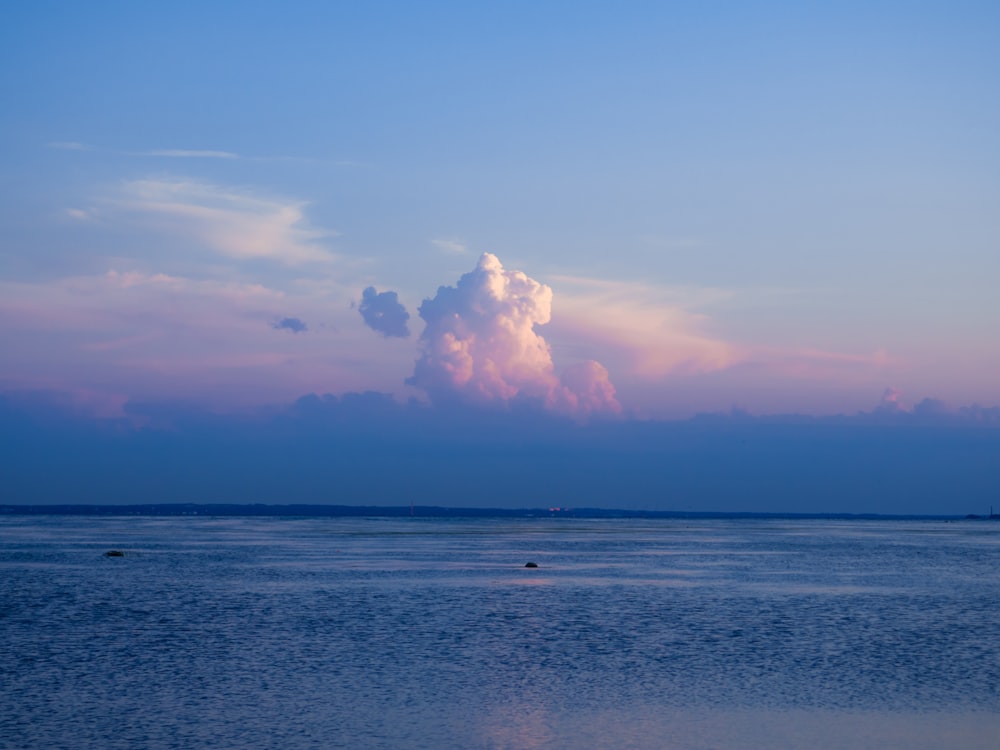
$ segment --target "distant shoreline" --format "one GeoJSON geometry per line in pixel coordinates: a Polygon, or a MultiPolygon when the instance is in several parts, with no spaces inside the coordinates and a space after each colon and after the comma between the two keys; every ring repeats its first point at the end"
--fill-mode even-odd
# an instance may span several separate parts
{"type": "Polygon", "coordinates": [[[237,504],[159,503],[124,505],[74,504],[0,505],[0,515],[155,516],[196,516],[304,517],[522,518],[613,519],[702,519],[875,520],[1000,520],[1000,515],[954,515],[851,513],[720,512],[702,511],[666,511],[587,508],[483,508],[424,506],[368,506],[291,504],[285,505],[237,504]]]}

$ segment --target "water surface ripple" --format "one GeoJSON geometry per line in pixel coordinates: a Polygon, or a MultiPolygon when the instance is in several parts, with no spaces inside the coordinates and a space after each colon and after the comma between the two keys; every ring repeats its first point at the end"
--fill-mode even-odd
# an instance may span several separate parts
{"type": "Polygon", "coordinates": [[[137,518],[8,516],[0,525],[0,747],[563,748],[764,748],[995,748],[1000,737],[1000,525],[982,522],[711,520],[137,518]],[[125,550],[121,558],[102,556],[107,549],[125,550]]]}

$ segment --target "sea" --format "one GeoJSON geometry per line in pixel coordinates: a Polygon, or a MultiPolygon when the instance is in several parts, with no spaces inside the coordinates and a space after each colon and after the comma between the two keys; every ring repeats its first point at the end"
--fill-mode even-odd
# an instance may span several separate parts
{"type": "Polygon", "coordinates": [[[0,748],[121,748],[580,749],[591,748],[689,750],[766,748],[951,750],[1000,748],[1000,522],[931,520],[216,517],[0,516],[0,748]]]}

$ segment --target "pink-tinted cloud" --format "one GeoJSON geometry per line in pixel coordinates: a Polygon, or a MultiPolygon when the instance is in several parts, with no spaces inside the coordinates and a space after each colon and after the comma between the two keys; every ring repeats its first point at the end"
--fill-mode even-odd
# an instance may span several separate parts
{"type": "Polygon", "coordinates": [[[903,363],[884,349],[879,349],[870,353],[859,353],[830,351],[814,348],[797,348],[757,347],[751,351],[748,362],[763,368],[775,376],[817,381],[862,382],[870,383],[882,378],[885,371],[900,367],[903,363]]]}
{"type": "Polygon", "coordinates": [[[552,290],[519,271],[506,271],[496,256],[485,253],[473,271],[462,276],[455,287],[440,287],[434,298],[425,300],[418,310],[426,325],[420,339],[421,355],[416,363],[413,375],[407,382],[424,390],[436,401],[457,401],[475,404],[505,404],[517,399],[537,399],[551,410],[578,416],[619,413],[621,409],[605,368],[596,362],[584,363],[566,371],[562,379],[556,376],[549,345],[534,328],[549,322],[551,316],[552,290]]]}
{"type": "Polygon", "coordinates": [[[705,316],[691,311],[691,307],[712,302],[725,295],[722,291],[661,288],[645,284],[560,276],[558,280],[559,297],[555,304],[549,337],[565,348],[614,361],[627,375],[646,380],[657,380],[673,374],[688,374],[710,372],[726,368],[741,360],[745,355],[740,348],[705,332],[709,320],[705,316]]]}
{"type": "Polygon", "coordinates": [[[137,398],[178,398],[226,406],[292,400],[303,393],[396,388],[413,360],[413,351],[385,347],[373,340],[349,306],[351,287],[288,284],[288,292],[253,283],[131,271],[112,271],[102,274],[36,282],[0,282],[0,389],[82,389],[137,398]],[[283,319],[291,308],[310,321],[308,336],[277,336],[270,326],[283,319]]]}
{"type": "Polygon", "coordinates": [[[581,417],[587,417],[593,414],[612,413],[619,413],[621,409],[616,398],[616,390],[610,381],[609,374],[605,367],[596,361],[590,360],[568,367],[563,373],[560,379],[560,386],[552,391],[547,400],[547,406],[557,412],[566,413],[581,417]]]}
{"type": "Polygon", "coordinates": [[[11,325],[21,329],[53,329],[87,332],[99,338],[116,325],[126,329],[135,329],[134,334],[149,334],[165,321],[203,327],[223,318],[228,322],[246,319],[248,313],[259,311],[279,311],[285,297],[283,292],[254,283],[200,279],[136,271],[121,272],[113,269],[104,274],[72,277],[45,282],[0,282],[0,319],[7,317],[11,325]]]}
{"type": "Polygon", "coordinates": [[[882,395],[879,405],[876,409],[876,412],[883,413],[898,413],[911,411],[911,408],[902,400],[902,392],[896,388],[890,386],[886,388],[882,395]]]}

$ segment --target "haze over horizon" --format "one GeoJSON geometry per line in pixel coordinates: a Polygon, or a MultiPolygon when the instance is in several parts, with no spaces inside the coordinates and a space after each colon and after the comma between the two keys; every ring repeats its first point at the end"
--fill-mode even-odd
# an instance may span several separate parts
{"type": "Polygon", "coordinates": [[[714,5],[514,3],[485,7],[441,0],[422,4],[234,3],[150,5],[35,3],[12,7],[0,35],[0,159],[0,438],[12,452],[0,482],[38,503],[85,485],[88,498],[142,491],[180,500],[202,481],[228,497],[268,484],[260,468],[298,473],[270,491],[326,497],[332,483],[370,497],[365,477],[401,471],[378,496],[395,500],[407,491],[471,503],[600,491],[637,507],[835,510],[921,507],[930,512],[974,512],[997,493],[1000,326],[1000,6],[982,2],[800,5],[782,0],[714,5]],[[334,462],[350,479],[321,467],[323,443],[354,458],[334,462]],[[524,469],[525,481],[483,479],[512,467],[524,469]],[[187,475],[168,479],[174,459],[187,475]]]}

